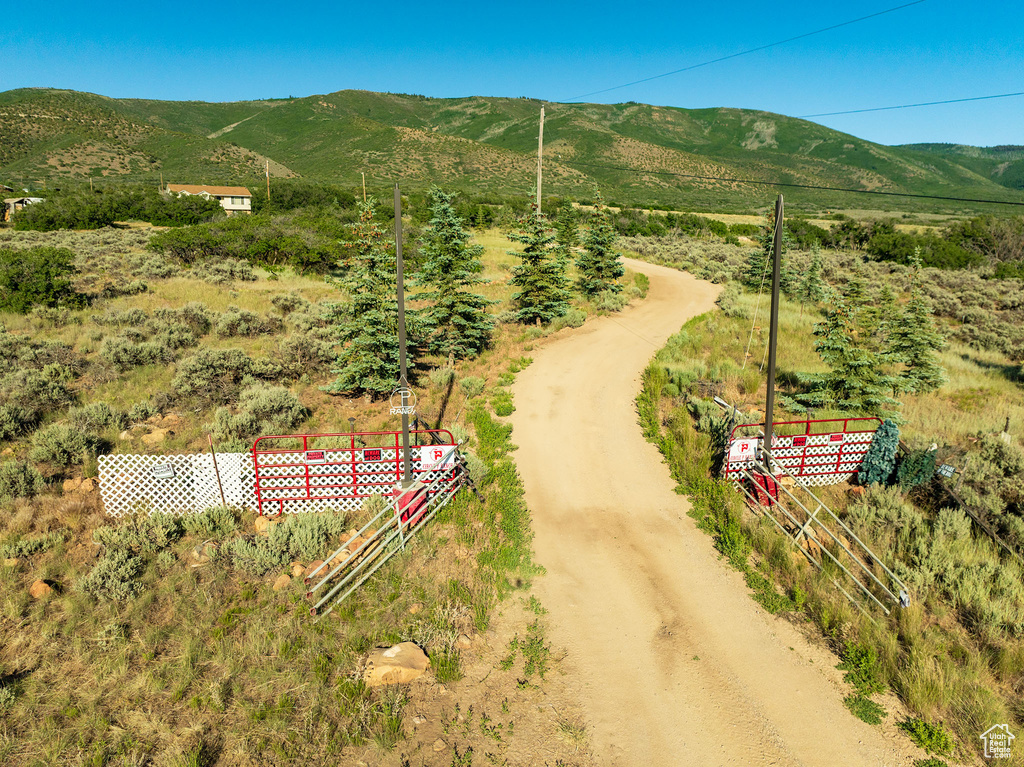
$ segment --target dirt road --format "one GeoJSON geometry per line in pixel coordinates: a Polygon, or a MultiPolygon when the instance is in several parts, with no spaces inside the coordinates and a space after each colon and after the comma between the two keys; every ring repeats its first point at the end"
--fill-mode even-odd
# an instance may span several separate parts
{"type": "Polygon", "coordinates": [[[600,318],[535,352],[533,364],[520,374],[515,385],[514,441],[521,447],[515,454],[534,521],[536,559],[548,570],[535,587],[549,613],[553,643],[569,650],[565,663],[578,680],[593,749],[602,765],[909,765],[915,753],[896,736],[859,722],[844,707],[835,657],[808,642],[790,624],[764,613],[750,598],[741,576],[720,560],[707,535],[697,530],[656,449],[643,439],[634,406],[642,371],[652,356],[686,319],[711,309],[719,288],[675,270],[629,261],[630,268],[649,274],[651,285],[647,300],[615,317],[600,318]]]}

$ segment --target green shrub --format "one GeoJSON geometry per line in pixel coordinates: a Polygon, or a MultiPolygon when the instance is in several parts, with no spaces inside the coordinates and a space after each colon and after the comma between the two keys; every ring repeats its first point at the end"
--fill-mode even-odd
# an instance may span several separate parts
{"type": "Polygon", "coordinates": [[[27,463],[12,461],[0,462],[0,503],[9,502],[16,498],[30,498],[41,492],[44,486],[44,480],[38,471],[32,466],[27,463]]]}
{"type": "Polygon", "coordinates": [[[515,410],[511,393],[506,389],[498,389],[491,398],[491,404],[495,414],[503,417],[511,415],[515,410]]]}
{"type": "Polygon", "coordinates": [[[219,408],[215,414],[213,433],[219,439],[234,439],[243,441],[262,434],[288,434],[310,415],[310,411],[302,405],[294,394],[284,387],[255,383],[242,390],[238,399],[238,411],[233,414],[226,408],[219,408]]]}
{"type": "Polygon", "coordinates": [[[738,283],[730,282],[715,301],[723,313],[727,317],[744,319],[748,317],[748,313],[740,303],[740,299],[741,291],[738,283]]]}
{"type": "Polygon", "coordinates": [[[866,696],[886,690],[886,681],[879,663],[878,654],[876,648],[870,645],[847,642],[843,655],[843,661],[836,667],[846,672],[843,679],[852,685],[859,695],[866,696]]]}
{"type": "Polygon", "coordinates": [[[478,377],[466,377],[459,380],[459,385],[467,398],[477,397],[483,393],[485,387],[485,383],[483,379],[478,377]]]}
{"type": "Polygon", "coordinates": [[[879,725],[887,714],[885,709],[880,705],[864,695],[858,693],[853,695],[847,696],[844,700],[844,705],[858,718],[871,725],[879,725]]]}
{"type": "Polygon", "coordinates": [[[921,719],[915,718],[908,718],[897,725],[910,736],[913,741],[927,752],[947,755],[952,752],[954,744],[951,734],[940,724],[931,724],[921,719]]]}
{"type": "Polygon", "coordinates": [[[294,293],[287,294],[276,294],[271,297],[271,304],[283,315],[287,315],[299,309],[308,309],[312,304],[302,297],[294,293]]]}
{"type": "Polygon", "coordinates": [[[144,561],[138,556],[128,551],[118,549],[105,553],[85,578],[80,581],[78,586],[81,590],[99,600],[112,601],[127,601],[141,591],[142,586],[138,579],[144,570],[144,561]]]}
{"type": "Polygon", "coordinates": [[[234,531],[238,528],[240,516],[238,509],[225,506],[216,506],[205,510],[200,513],[186,514],[181,517],[181,522],[185,533],[195,535],[212,538],[221,538],[234,531]]]}
{"type": "Polygon", "coordinates": [[[594,307],[599,311],[615,312],[620,311],[628,304],[628,297],[622,293],[609,290],[603,290],[594,297],[593,302],[594,307]]]}
{"type": "Polygon", "coordinates": [[[430,659],[436,680],[443,684],[449,684],[460,680],[464,677],[462,666],[461,654],[456,648],[445,648],[432,654],[430,659]]]}
{"type": "Polygon", "coordinates": [[[282,373],[282,367],[265,359],[253,359],[240,349],[213,349],[204,347],[180,362],[171,385],[179,395],[193,398],[201,402],[223,403],[234,397],[242,387],[244,379],[249,376],[266,380],[277,379],[282,373]]]}
{"type": "Polygon", "coordinates": [[[931,450],[916,450],[902,457],[897,468],[896,478],[901,490],[907,492],[930,481],[935,476],[936,468],[936,452],[931,450]]]}
{"type": "Polygon", "coordinates": [[[281,340],[279,344],[279,358],[285,374],[292,377],[299,377],[305,374],[314,373],[325,370],[335,361],[336,356],[335,345],[330,341],[320,338],[315,330],[314,331],[296,332],[281,340]]]}
{"type": "Polygon", "coordinates": [[[220,316],[215,325],[215,333],[222,337],[254,337],[260,335],[272,334],[280,331],[283,325],[280,319],[275,317],[263,317],[253,312],[232,306],[220,316]]]}
{"type": "Polygon", "coordinates": [[[26,314],[35,306],[56,306],[60,304],[71,306],[82,306],[86,299],[74,291],[71,278],[76,274],[73,252],[65,248],[35,247],[22,250],[0,248],[0,310],[26,314]]]}
{"type": "Polygon", "coordinates": [[[149,318],[143,309],[135,307],[124,310],[108,310],[102,315],[92,315],[91,320],[98,325],[121,327],[139,327],[145,324],[149,318]]]}
{"type": "Polygon", "coordinates": [[[899,443],[899,429],[894,421],[886,419],[873,435],[867,452],[858,471],[858,481],[860,485],[887,484],[895,466],[899,443]]]}
{"type": "Polygon", "coordinates": [[[573,308],[569,308],[565,314],[552,320],[549,326],[550,331],[556,331],[566,327],[578,328],[584,324],[587,316],[586,312],[581,309],[573,308]]]}
{"type": "Polygon", "coordinates": [[[279,524],[272,526],[269,537],[256,539],[238,538],[226,542],[220,551],[230,559],[234,567],[254,575],[261,576],[293,560],[310,561],[323,558],[337,547],[337,540],[346,528],[347,516],[342,512],[327,512],[291,515],[279,524]]]}
{"type": "Polygon", "coordinates": [[[149,401],[134,403],[129,410],[126,417],[128,422],[132,424],[144,422],[149,418],[159,414],[159,411],[153,403],[149,401]]]}
{"type": "Polygon", "coordinates": [[[169,346],[156,342],[135,342],[123,336],[104,339],[100,353],[100,357],[122,371],[145,365],[159,364],[169,362],[174,358],[169,346]]]}
{"type": "Polygon", "coordinates": [[[112,552],[128,552],[139,555],[149,556],[165,549],[184,534],[185,526],[181,518],[172,514],[156,513],[149,515],[139,513],[122,520],[119,524],[99,527],[93,532],[93,541],[102,545],[112,552]]]}
{"type": "Polygon", "coordinates": [[[649,277],[645,274],[639,272],[634,274],[634,281],[636,286],[640,292],[640,297],[645,298],[649,289],[650,283],[649,277]]]}
{"type": "Polygon", "coordinates": [[[81,431],[70,426],[58,423],[46,427],[36,432],[32,438],[32,448],[29,455],[33,461],[48,463],[61,468],[66,468],[83,461],[87,453],[95,453],[103,445],[95,435],[81,431]]]}
{"type": "Polygon", "coordinates": [[[126,428],[130,422],[127,414],[113,409],[105,402],[96,402],[84,406],[71,408],[68,413],[68,421],[73,428],[83,432],[93,434],[107,428],[113,428],[119,430],[126,428]]]}
{"type": "Polygon", "coordinates": [[[57,532],[33,538],[16,540],[0,545],[0,558],[21,558],[28,557],[49,549],[64,541],[64,534],[57,532]]]}

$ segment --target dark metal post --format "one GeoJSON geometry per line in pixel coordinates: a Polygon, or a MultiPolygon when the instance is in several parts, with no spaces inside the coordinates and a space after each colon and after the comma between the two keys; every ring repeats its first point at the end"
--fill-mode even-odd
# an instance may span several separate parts
{"type": "Polygon", "coordinates": [[[784,209],[783,197],[780,193],[776,201],[773,246],[773,269],[770,320],[769,352],[767,378],[767,388],[765,422],[764,430],[765,434],[764,449],[767,468],[771,468],[771,445],[773,432],[778,324],[781,251],[784,209]]]}
{"type": "Polygon", "coordinates": [[[398,325],[400,368],[400,385],[402,392],[402,415],[403,472],[402,487],[407,489],[412,483],[410,438],[409,429],[409,417],[406,409],[408,405],[408,392],[404,287],[404,268],[402,250],[401,198],[399,186],[396,182],[394,189],[394,203],[397,279],[398,325]]]}

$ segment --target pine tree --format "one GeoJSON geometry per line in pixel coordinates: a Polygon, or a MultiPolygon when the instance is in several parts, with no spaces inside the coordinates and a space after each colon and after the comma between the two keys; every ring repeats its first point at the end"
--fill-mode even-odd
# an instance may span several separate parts
{"type": "MultiPolygon", "coordinates": [[[[764,225],[757,239],[760,246],[758,250],[751,251],[741,280],[745,286],[755,291],[770,289],[772,278],[771,264],[773,259],[775,224],[775,212],[772,208],[766,215],[764,225]]],[[[780,247],[780,290],[790,296],[798,289],[797,276],[787,265],[785,255],[792,246],[794,241],[783,224],[780,247]]]]}
{"type": "Polygon", "coordinates": [[[617,294],[623,287],[615,281],[624,274],[624,268],[621,262],[621,254],[613,250],[618,234],[609,219],[607,209],[598,195],[593,217],[583,239],[584,250],[576,262],[578,275],[576,287],[585,297],[590,298],[607,289],[617,294]]]}
{"type": "MultiPolygon", "coordinates": [[[[335,339],[341,347],[332,370],[338,378],[322,390],[332,393],[365,393],[375,398],[391,392],[397,385],[400,372],[397,316],[398,308],[395,292],[396,262],[393,246],[386,233],[374,220],[374,198],[359,205],[359,222],[353,225],[354,242],[344,244],[348,250],[345,274],[333,282],[344,294],[344,300],[333,305],[329,318],[335,339]]],[[[407,310],[406,316],[408,325],[415,328],[415,313],[407,310]]]]}
{"type": "Polygon", "coordinates": [[[910,299],[899,321],[891,331],[889,339],[889,355],[891,359],[904,365],[900,378],[901,388],[906,392],[921,393],[936,390],[949,379],[938,361],[936,352],[944,347],[944,339],[936,328],[929,302],[921,289],[918,277],[921,266],[920,251],[916,249],[911,259],[912,277],[910,299]]]}
{"type": "Polygon", "coordinates": [[[822,277],[823,265],[820,248],[816,243],[812,248],[812,259],[804,278],[800,283],[795,295],[801,302],[801,317],[803,312],[804,304],[810,304],[815,307],[826,298],[828,285],[822,277]]]}
{"type": "Polygon", "coordinates": [[[483,246],[469,244],[469,236],[452,206],[453,196],[435,187],[430,190],[432,218],[422,240],[420,252],[423,263],[412,283],[429,288],[417,297],[434,303],[423,311],[422,321],[429,336],[428,348],[433,352],[455,360],[475,356],[489,344],[495,321],[485,309],[494,302],[469,290],[474,286],[490,282],[480,276],[483,266],[480,258],[484,250],[483,246]]]}
{"type": "Polygon", "coordinates": [[[561,259],[567,267],[572,258],[572,249],[578,246],[580,241],[579,232],[579,213],[567,199],[559,209],[555,225],[555,243],[554,250],[557,258],[561,259]]]}
{"type": "Polygon", "coordinates": [[[523,251],[506,251],[511,255],[518,257],[523,262],[513,268],[510,284],[520,289],[512,297],[517,321],[523,323],[547,322],[566,313],[569,307],[568,301],[569,293],[566,286],[565,264],[553,251],[552,244],[555,238],[544,216],[538,213],[535,204],[525,218],[520,220],[520,230],[508,234],[509,239],[524,245],[523,251]]]}
{"type": "Polygon", "coordinates": [[[894,379],[884,371],[882,356],[871,348],[872,339],[857,336],[857,313],[846,298],[833,293],[825,310],[823,321],[815,326],[814,334],[817,338],[815,349],[830,369],[827,373],[803,376],[804,382],[810,384],[810,390],[798,398],[809,406],[832,406],[840,409],[880,415],[887,414],[899,403],[888,394],[894,387],[894,379]]]}

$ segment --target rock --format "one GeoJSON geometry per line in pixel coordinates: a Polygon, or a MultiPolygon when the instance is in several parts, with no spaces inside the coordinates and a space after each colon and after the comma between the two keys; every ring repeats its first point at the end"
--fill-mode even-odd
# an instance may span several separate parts
{"type": "Polygon", "coordinates": [[[69,494],[79,489],[83,482],[82,478],[71,478],[64,481],[62,486],[64,494],[69,494]]]}
{"type": "Polygon", "coordinates": [[[78,489],[79,492],[84,493],[88,493],[94,491],[97,487],[97,481],[93,478],[87,478],[83,479],[78,489]]]}
{"type": "Polygon", "coordinates": [[[39,599],[43,597],[51,594],[53,590],[51,586],[44,581],[40,580],[36,580],[30,587],[29,592],[30,596],[35,599],[39,599]]]}
{"type": "Polygon", "coordinates": [[[413,603],[409,608],[408,612],[413,615],[419,614],[422,611],[423,607],[421,603],[413,603]]]}
{"type": "Polygon", "coordinates": [[[365,539],[358,536],[353,538],[347,542],[345,547],[350,554],[355,553],[365,543],[365,539]]]}
{"type": "Polygon", "coordinates": [[[438,753],[447,749],[447,743],[442,739],[438,738],[433,744],[432,748],[435,753],[438,753]]]}
{"type": "Polygon", "coordinates": [[[162,417],[158,414],[150,417],[146,419],[146,423],[151,424],[155,424],[159,423],[162,417]]]}
{"type": "Polygon", "coordinates": [[[164,429],[168,429],[180,424],[183,419],[178,414],[168,414],[158,421],[158,425],[164,429]]]}
{"type": "Polygon", "coordinates": [[[3,561],[3,565],[6,567],[16,567],[20,561],[16,558],[5,558],[3,561]]]}
{"type": "Polygon", "coordinates": [[[271,528],[280,522],[280,519],[263,516],[257,516],[254,523],[254,526],[256,533],[262,536],[269,536],[271,528]]]}
{"type": "Polygon", "coordinates": [[[288,587],[291,581],[291,577],[286,574],[281,574],[275,581],[273,585],[273,591],[279,591],[288,587]]]}
{"type": "Polygon", "coordinates": [[[792,487],[796,485],[796,479],[788,474],[785,474],[777,478],[780,484],[787,487],[792,487]]]}
{"type": "Polygon", "coordinates": [[[472,645],[472,640],[468,635],[464,634],[460,634],[455,643],[456,648],[463,650],[469,649],[472,645]]]}
{"type": "Polygon", "coordinates": [[[120,432],[119,439],[123,441],[127,441],[131,440],[132,436],[131,432],[127,430],[120,432]]]}
{"type": "Polygon", "coordinates": [[[426,717],[418,714],[413,717],[413,723],[417,725],[421,725],[426,723],[427,721],[426,717]]]}
{"type": "Polygon", "coordinates": [[[144,444],[151,447],[164,443],[168,437],[173,436],[174,432],[168,429],[163,429],[157,428],[147,434],[142,435],[141,439],[144,444]]]}
{"type": "MultiPolygon", "coordinates": [[[[309,578],[315,570],[323,564],[323,560],[315,560],[306,567],[303,573],[303,578],[309,578]]],[[[317,573],[317,577],[321,578],[327,575],[328,571],[326,568],[317,573]]]]}
{"type": "Polygon", "coordinates": [[[291,562],[291,573],[293,577],[300,577],[304,575],[306,569],[305,565],[298,562],[291,562]]]}
{"type": "Polygon", "coordinates": [[[14,455],[14,451],[12,448],[8,447],[0,451],[0,455],[5,456],[12,456],[14,455]]]}
{"type": "Polygon", "coordinates": [[[204,563],[207,562],[215,556],[217,549],[217,544],[211,541],[207,541],[196,546],[192,549],[191,555],[194,560],[204,563]]]}
{"type": "Polygon", "coordinates": [[[862,496],[866,494],[866,488],[863,486],[851,486],[848,490],[848,495],[854,497],[858,497],[862,496]]]}
{"type": "Polygon", "coordinates": [[[374,687],[384,685],[408,683],[420,677],[429,666],[430,662],[423,650],[411,642],[404,642],[388,648],[379,648],[371,652],[367,659],[364,680],[369,687],[374,687]]]}

